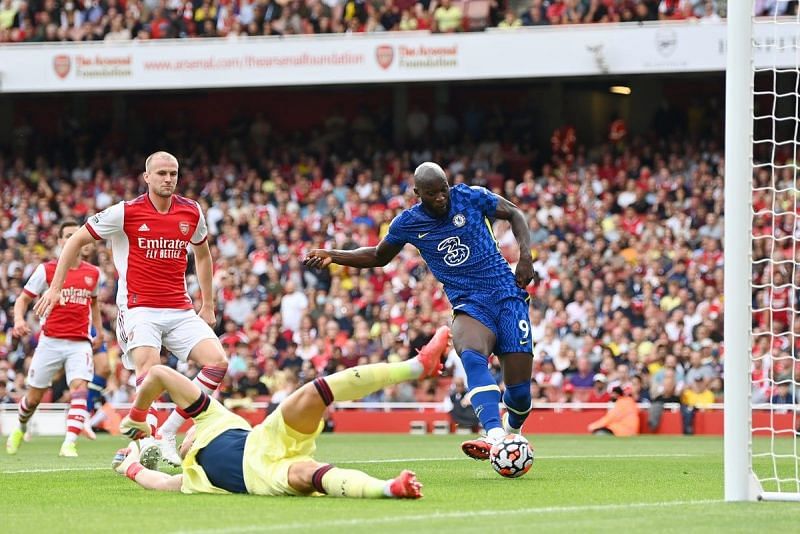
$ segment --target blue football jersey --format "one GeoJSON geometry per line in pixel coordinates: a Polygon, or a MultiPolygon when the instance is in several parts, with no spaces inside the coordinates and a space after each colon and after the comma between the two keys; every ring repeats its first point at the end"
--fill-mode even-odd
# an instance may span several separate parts
{"type": "Polygon", "coordinates": [[[408,242],[417,248],[433,274],[443,285],[452,306],[457,307],[460,299],[479,293],[491,293],[493,297],[519,296],[521,290],[517,287],[514,275],[508,263],[501,254],[491,229],[490,220],[494,217],[498,198],[485,188],[458,184],[450,189],[450,211],[445,218],[435,218],[429,215],[419,203],[399,214],[392,222],[385,238],[387,242],[401,246],[408,242]]]}

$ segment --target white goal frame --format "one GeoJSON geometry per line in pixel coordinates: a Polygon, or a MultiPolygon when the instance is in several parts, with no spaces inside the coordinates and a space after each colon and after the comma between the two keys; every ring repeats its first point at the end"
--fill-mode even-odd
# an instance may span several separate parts
{"type": "Polygon", "coordinates": [[[728,4],[725,118],[724,266],[724,336],[725,358],[724,437],[724,492],[726,501],[755,500],[757,488],[752,486],[750,383],[751,303],[751,266],[752,146],[753,74],[752,27],[753,0],[740,0],[728,4]]]}
{"type": "MultiPolygon", "coordinates": [[[[764,492],[753,468],[753,434],[751,393],[752,331],[753,258],[752,254],[754,106],[754,49],[758,47],[753,39],[754,27],[754,0],[738,0],[728,3],[725,133],[724,252],[724,335],[725,357],[724,446],[724,497],[726,501],[779,500],[800,501],[800,491],[764,492]]],[[[800,69],[800,52],[796,43],[783,48],[791,48],[795,57],[794,69],[800,69]]],[[[757,24],[779,24],[784,21],[761,19],[757,24]]]]}

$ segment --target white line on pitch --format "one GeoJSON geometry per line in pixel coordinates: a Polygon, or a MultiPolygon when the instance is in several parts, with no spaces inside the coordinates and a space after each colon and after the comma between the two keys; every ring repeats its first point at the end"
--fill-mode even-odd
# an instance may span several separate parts
{"type": "MultiPolygon", "coordinates": [[[[579,459],[605,459],[628,458],[649,458],[692,457],[711,456],[715,453],[704,454],[674,453],[672,454],[632,454],[610,455],[558,455],[536,456],[536,460],[579,459]]],[[[391,459],[338,461],[333,462],[340,465],[347,464],[372,464],[395,463],[460,461],[467,460],[465,456],[460,457],[418,458],[403,458],[391,459]]],[[[0,474],[27,474],[61,472],[80,471],[110,470],[110,467],[87,466],[86,467],[47,468],[0,471],[0,474]]]]}
{"type": "Polygon", "coordinates": [[[54,468],[28,469],[4,471],[0,471],[0,474],[18,474],[41,473],[63,472],[80,471],[88,471],[111,470],[110,466],[106,467],[89,466],[85,467],[54,468]]]}
{"type": "Polygon", "coordinates": [[[627,454],[592,455],[558,455],[536,456],[536,459],[602,459],[625,458],[646,458],[650,457],[655,458],[682,457],[722,456],[722,450],[718,453],[665,453],[649,454],[645,453],[627,454]]]}
{"type": "MultiPolygon", "coordinates": [[[[701,454],[679,453],[673,453],[669,454],[631,454],[609,455],[548,455],[546,456],[536,455],[535,460],[568,459],[605,459],[628,458],[658,458],[681,457],[697,457],[718,455],[715,453],[701,454]]],[[[424,458],[405,458],[391,459],[369,460],[358,460],[338,461],[333,463],[340,464],[369,464],[392,463],[414,462],[437,461],[458,461],[467,459],[463,456],[458,457],[424,458]]]]}
{"type": "Polygon", "coordinates": [[[566,513],[623,510],[634,508],[660,508],[714,504],[725,502],[721,500],[686,500],[684,501],[645,502],[622,504],[607,504],[529,508],[506,510],[497,510],[438,512],[429,514],[407,515],[401,515],[390,517],[355,518],[335,520],[328,519],[317,522],[298,522],[278,524],[274,523],[217,529],[184,530],[178,531],[174,534],[230,534],[244,532],[252,532],[294,530],[308,530],[322,526],[327,528],[332,527],[364,526],[406,522],[411,521],[432,521],[444,519],[466,519],[478,517],[486,517],[516,515],[531,515],[557,513],[566,513]]]}

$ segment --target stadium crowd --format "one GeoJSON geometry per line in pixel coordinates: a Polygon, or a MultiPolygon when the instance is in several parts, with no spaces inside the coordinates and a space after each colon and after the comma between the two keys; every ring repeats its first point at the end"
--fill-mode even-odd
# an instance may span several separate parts
{"type": "MultiPolygon", "coordinates": [[[[369,120],[344,121],[331,117],[309,138],[281,137],[260,114],[210,138],[197,138],[187,129],[173,128],[163,139],[181,159],[180,193],[199,200],[208,220],[218,314],[218,334],[230,357],[229,371],[220,392],[230,405],[245,405],[256,399],[276,403],[309,379],[361,363],[403,360],[428,340],[437,326],[448,322],[451,312],[446,297],[414,249],[407,248],[386,267],[359,271],[334,266],[321,272],[305,269],[301,261],[310,248],[376,245],[395,215],[415,202],[410,174],[420,161],[442,161],[453,181],[486,186],[521,206],[528,216],[537,280],[530,286],[532,335],[535,345],[534,402],[607,402],[614,391],[653,403],[681,401],[688,406],[701,406],[722,400],[723,155],[713,121],[680,123],[671,112],[657,116],[651,136],[630,136],[623,121],[613,121],[607,142],[587,148],[568,124],[553,133],[550,154],[538,156],[525,136],[526,122],[468,111],[464,116],[432,121],[419,108],[408,115],[408,149],[392,150],[386,128],[369,120]],[[705,141],[689,142],[688,132],[712,132],[705,141]],[[497,137],[493,121],[507,125],[507,136],[497,137]]],[[[15,147],[0,157],[0,401],[18,399],[37,336],[12,340],[13,302],[37,263],[56,254],[54,230],[62,217],[84,218],[122,199],[131,199],[144,191],[140,177],[147,144],[125,151],[113,149],[114,133],[92,142],[90,132],[71,133],[52,148],[21,130],[14,131],[15,147]],[[82,146],[104,146],[91,154],[82,146]]],[[[99,243],[92,258],[103,270],[100,293],[113,375],[107,395],[112,402],[129,401],[134,379],[121,366],[114,336],[116,277],[109,250],[99,243]]],[[[754,395],[758,399],[792,403],[794,392],[773,387],[773,379],[792,375],[792,340],[762,336],[755,350],[754,395]]],[[[368,398],[373,401],[438,401],[463,394],[463,372],[454,353],[447,362],[448,378],[389,388],[368,398]]],[[[501,251],[513,265],[519,252],[507,222],[497,221],[493,228],[501,251]]],[[[763,289],[756,301],[778,308],[793,296],[763,289]]],[[[782,331],[790,319],[773,313],[773,331],[782,331]]],[[[769,312],[757,316],[757,328],[770,329],[769,312]]],[[[189,294],[200,295],[190,267],[189,294]]],[[[755,226],[770,232],[766,217],[755,226]]],[[[192,363],[181,370],[193,377],[192,363]]],[[[756,249],[757,259],[770,252],[756,249]]]]}
{"type": "MultiPolygon", "coordinates": [[[[480,31],[486,28],[513,29],[524,26],[591,23],[636,22],[655,20],[699,20],[705,22],[718,21],[725,12],[725,0],[529,0],[521,2],[505,0],[301,0],[0,0],[0,42],[113,41],[203,37],[225,37],[234,39],[245,36],[426,30],[436,32],[480,31]]],[[[775,2],[760,2],[760,8],[766,15],[776,9],[775,2]]],[[[778,8],[787,10],[790,3],[778,2],[778,8]]]]}

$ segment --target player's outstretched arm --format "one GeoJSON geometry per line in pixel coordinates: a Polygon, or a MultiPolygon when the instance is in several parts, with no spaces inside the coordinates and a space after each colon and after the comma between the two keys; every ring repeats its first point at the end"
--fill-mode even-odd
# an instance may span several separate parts
{"type": "Polygon", "coordinates": [[[340,265],[358,268],[383,267],[399,253],[402,247],[382,240],[376,247],[363,247],[352,250],[329,250],[317,249],[311,250],[303,261],[306,266],[319,269],[326,267],[332,263],[340,265]]]}
{"type": "Polygon", "coordinates": [[[60,302],[61,296],[61,291],[70,265],[79,257],[81,248],[87,244],[95,242],[95,238],[91,234],[84,225],[67,240],[59,257],[55,272],[47,290],[41,297],[34,307],[34,312],[40,317],[46,316],[60,302]]]}
{"type": "Polygon", "coordinates": [[[158,491],[170,491],[175,492],[180,491],[182,483],[183,474],[169,475],[169,474],[143,468],[134,478],[135,482],[146,489],[158,491]]]}
{"type": "Polygon", "coordinates": [[[119,474],[127,477],[146,489],[158,491],[180,491],[182,484],[182,474],[172,475],[147,468],[140,462],[141,458],[141,452],[139,442],[132,441],[127,448],[118,450],[111,464],[112,469],[119,474]]]}
{"type": "Polygon", "coordinates": [[[170,475],[159,471],[148,469],[141,465],[137,460],[127,465],[123,464],[119,471],[145,489],[157,491],[167,491],[176,492],[181,490],[183,474],[170,475]]]}
{"type": "Polygon", "coordinates": [[[498,196],[498,200],[495,215],[496,218],[510,221],[512,231],[518,243],[520,252],[519,261],[516,270],[516,280],[519,287],[524,289],[530,283],[533,278],[533,263],[531,254],[530,235],[526,218],[522,211],[510,201],[498,196]]]}

